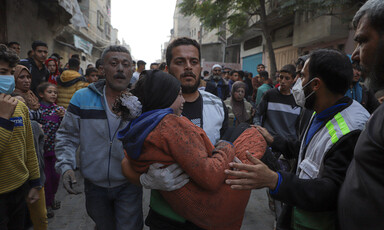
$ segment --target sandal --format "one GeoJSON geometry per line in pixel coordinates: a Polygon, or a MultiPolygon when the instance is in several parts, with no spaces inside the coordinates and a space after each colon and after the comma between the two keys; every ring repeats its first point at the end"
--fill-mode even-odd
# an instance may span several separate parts
{"type": "Polygon", "coordinates": [[[54,210],[60,209],[61,205],[61,201],[55,200],[54,199],[52,206],[51,206],[53,211],[54,210]]]}
{"type": "Polygon", "coordinates": [[[54,217],[54,213],[52,209],[52,207],[47,207],[47,218],[53,218],[54,217]]]}

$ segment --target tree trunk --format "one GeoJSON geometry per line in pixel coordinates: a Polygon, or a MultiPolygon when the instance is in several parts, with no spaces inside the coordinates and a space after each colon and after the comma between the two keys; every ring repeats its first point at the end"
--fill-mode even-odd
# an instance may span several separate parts
{"type": "Polygon", "coordinates": [[[264,36],[266,40],[266,45],[268,50],[270,65],[271,70],[270,72],[270,76],[273,80],[275,78],[275,74],[277,70],[275,56],[274,50],[272,44],[272,39],[270,34],[270,30],[268,26],[266,13],[265,4],[265,0],[259,0],[260,4],[260,18],[261,26],[263,33],[264,36]]]}

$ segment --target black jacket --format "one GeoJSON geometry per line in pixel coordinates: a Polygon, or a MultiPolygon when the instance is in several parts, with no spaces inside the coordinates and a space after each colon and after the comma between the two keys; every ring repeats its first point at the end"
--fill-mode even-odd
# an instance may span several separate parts
{"type": "Polygon", "coordinates": [[[381,105],[375,112],[367,123],[358,140],[356,146],[354,153],[354,157],[349,168],[339,196],[338,211],[340,225],[341,229],[350,230],[371,229],[384,229],[384,220],[383,216],[384,210],[384,120],[383,116],[384,110],[384,105],[381,105]]]}
{"type": "MultiPolygon", "coordinates": [[[[294,206],[307,211],[337,211],[337,202],[339,190],[344,180],[346,172],[353,156],[353,151],[357,140],[360,134],[361,130],[355,130],[345,135],[325,153],[324,166],[322,177],[308,180],[304,179],[300,179],[296,174],[282,171],[278,171],[283,178],[277,193],[272,196],[272,197],[285,203],[282,213],[277,222],[277,229],[290,229],[292,216],[292,207],[294,206]]],[[[337,103],[348,101],[347,105],[341,107],[333,114],[329,116],[328,120],[324,122],[324,125],[333,118],[336,113],[341,111],[351,104],[352,100],[346,97],[337,103]]],[[[291,143],[290,147],[293,152],[297,151],[293,156],[297,156],[299,149],[300,142],[296,141],[291,143]]],[[[288,159],[290,156],[283,155],[288,159]]],[[[277,144],[275,139],[274,144],[279,145],[277,144]]]]}

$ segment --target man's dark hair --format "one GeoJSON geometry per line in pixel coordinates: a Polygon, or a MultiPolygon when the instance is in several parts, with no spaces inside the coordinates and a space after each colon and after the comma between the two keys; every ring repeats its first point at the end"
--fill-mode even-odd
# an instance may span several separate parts
{"type": "Polygon", "coordinates": [[[238,71],[236,70],[231,70],[229,73],[230,76],[233,76],[234,73],[238,73],[238,71]]]}
{"type": "Polygon", "coordinates": [[[242,80],[245,75],[244,71],[240,70],[238,72],[240,80],[241,78],[242,80]]]}
{"type": "Polygon", "coordinates": [[[263,64],[258,64],[257,67],[262,66],[265,68],[265,65],[263,64]]]}
{"type": "Polygon", "coordinates": [[[34,50],[35,51],[38,46],[43,46],[48,48],[47,44],[45,42],[39,41],[34,41],[32,44],[32,50],[34,50]]]}
{"type": "Polygon", "coordinates": [[[99,69],[99,67],[103,65],[102,59],[98,59],[95,64],[96,68],[99,69]]]}
{"type": "Polygon", "coordinates": [[[94,67],[91,67],[86,69],[86,74],[84,75],[89,76],[91,75],[89,74],[96,72],[94,73],[98,73],[98,69],[94,67]]]}
{"type": "Polygon", "coordinates": [[[203,76],[205,76],[209,75],[209,71],[205,71],[207,70],[203,71],[203,76]]]}
{"type": "Polygon", "coordinates": [[[13,45],[19,45],[20,47],[20,44],[19,43],[15,41],[12,41],[8,43],[7,46],[10,47],[13,45]]]}
{"type": "Polygon", "coordinates": [[[284,65],[280,70],[280,74],[282,72],[290,74],[292,78],[295,78],[296,72],[296,68],[295,66],[291,64],[286,64],[288,65],[284,65]]]}
{"type": "Polygon", "coordinates": [[[70,58],[68,62],[68,68],[71,70],[75,70],[77,71],[80,65],[80,61],[76,58],[70,58]]]}
{"type": "Polygon", "coordinates": [[[158,69],[164,71],[166,66],[166,64],[167,63],[164,62],[160,63],[160,64],[158,69]]]}
{"type": "Polygon", "coordinates": [[[264,81],[267,80],[268,80],[269,76],[268,72],[266,71],[260,71],[259,75],[261,79],[262,77],[264,81]]]}
{"type": "Polygon", "coordinates": [[[123,46],[117,45],[113,45],[111,46],[107,46],[109,47],[105,48],[101,55],[101,58],[104,63],[104,59],[107,53],[112,52],[121,52],[129,54],[130,57],[131,55],[127,48],[123,46]]]}
{"type": "Polygon", "coordinates": [[[146,62],[142,61],[144,60],[139,60],[137,63],[137,67],[141,66],[142,65],[146,65],[146,62]]]}
{"type": "Polygon", "coordinates": [[[327,87],[332,93],[344,95],[347,90],[351,84],[353,76],[353,72],[352,65],[348,57],[340,52],[335,50],[325,49],[320,49],[315,51],[310,55],[309,62],[309,80],[317,77],[323,80],[327,87]]]}
{"type": "Polygon", "coordinates": [[[80,58],[79,54],[74,54],[70,56],[72,57],[70,58],[74,58],[80,60],[80,58]]]}
{"type": "Polygon", "coordinates": [[[297,67],[299,66],[303,67],[306,60],[308,60],[309,56],[308,54],[306,55],[300,56],[296,62],[297,63],[295,63],[297,67]]]}
{"type": "Polygon", "coordinates": [[[19,61],[19,58],[17,54],[12,49],[8,49],[6,45],[2,44],[0,44],[0,61],[2,61],[8,63],[10,67],[15,67],[19,61]]]}
{"type": "Polygon", "coordinates": [[[155,65],[159,65],[159,63],[155,62],[153,63],[151,63],[150,66],[155,65]]]}
{"type": "Polygon", "coordinates": [[[27,54],[29,57],[31,55],[33,51],[31,50],[29,50],[27,54]]]}
{"type": "Polygon", "coordinates": [[[168,46],[166,52],[166,60],[167,66],[170,66],[171,61],[173,57],[172,56],[172,50],[176,47],[184,45],[191,45],[197,48],[198,49],[199,57],[199,61],[201,61],[201,56],[200,47],[199,43],[195,40],[185,37],[181,37],[183,38],[179,38],[171,42],[168,46]]]}
{"type": "Polygon", "coordinates": [[[368,19],[371,26],[377,30],[380,34],[384,34],[384,1],[382,0],[368,0],[357,12],[354,17],[352,23],[355,29],[356,29],[360,21],[363,16],[367,16],[368,19]]]}

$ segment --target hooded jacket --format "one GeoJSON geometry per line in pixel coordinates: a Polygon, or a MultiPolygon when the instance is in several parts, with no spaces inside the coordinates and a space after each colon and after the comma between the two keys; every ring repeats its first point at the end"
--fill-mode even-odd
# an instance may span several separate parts
{"type": "Polygon", "coordinates": [[[101,80],[91,84],[86,88],[80,90],[75,93],[70,102],[60,127],[56,134],[56,142],[55,149],[57,161],[55,166],[58,172],[62,174],[69,169],[75,170],[76,166],[76,150],[80,146],[80,160],[81,162],[80,169],[84,178],[96,185],[106,188],[113,188],[128,182],[128,181],[123,175],[121,169],[121,162],[124,157],[123,145],[116,137],[117,131],[126,126],[127,122],[121,121],[119,127],[115,133],[110,133],[109,124],[107,119],[107,115],[105,110],[106,106],[103,94],[103,89],[105,84],[105,80],[101,80]]]}
{"type": "Polygon", "coordinates": [[[87,83],[85,78],[80,75],[81,74],[76,71],[72,70],[67,70],[62,73],[62,75],[57,80],[58,86],[58,90],[57,105],[65,107],[67,109],[71,99],[75,92],[80,89],[87,87],[90,83],[87,83]]]}

